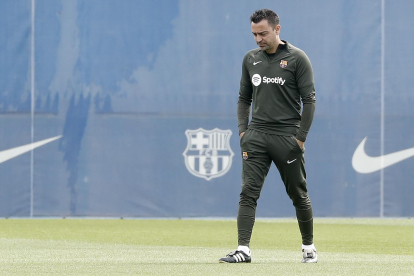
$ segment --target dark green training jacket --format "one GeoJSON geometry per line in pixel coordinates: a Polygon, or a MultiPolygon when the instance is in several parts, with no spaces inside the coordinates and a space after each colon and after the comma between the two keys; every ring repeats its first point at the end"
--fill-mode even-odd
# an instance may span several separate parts
{"type": "Polygon", "coordinates": [[[310,61],[304,52],[285,41],[285,44],[280,44],[275,54],[271,57],[259,48],[249,51],[244,57],[242,69],[242,75],[240,85],[238,110],[239,128],[239,133],[243,132],[247,129],[248,125],[250,106],[253,100],[252,117],[249,127],[253,129],[271,134],[286,135],[294,135],[298,140],[305,141],[312,122],[316,103],[313,73],[310,61]],[[301,100],[303,104],[303,112],[301,112],[301,100]]]}

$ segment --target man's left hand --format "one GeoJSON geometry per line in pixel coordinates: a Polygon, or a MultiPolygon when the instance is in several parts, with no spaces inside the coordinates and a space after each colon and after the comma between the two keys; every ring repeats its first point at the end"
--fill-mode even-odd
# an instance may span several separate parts
{"type": "Polygon", "coordinates": [[[304,142],[301,141],[295,138],[299,146],[303,151],[304,148],[304,142]]]}

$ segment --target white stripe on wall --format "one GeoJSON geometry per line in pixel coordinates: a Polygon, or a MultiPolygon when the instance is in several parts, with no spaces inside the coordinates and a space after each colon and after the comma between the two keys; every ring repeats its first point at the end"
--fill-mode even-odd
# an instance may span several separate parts
{"type": "MultiPolygon", "coordinates": [[[[32,146],[34,142],[34,122],[35,100],[35,0],[31,0],[31,64],[31,104],[31,140],[32,146]]],[[[31,153],[30,166],[30,217],[33,217],[33,206],[34,200],[33,196],[34,192],[34,186],[33,188],[34,182],[33,176],[34,174],[34,152],[32,147],[31,153]]]]}
{"type": "Polygon", "coordinates": [[[383,168],[380,172],[380,217],[384,217],[384,154],[385,132],[385,0],[381,0],[381,86],[381,121],[380,130],[381,132],[380,137],[381,143],[380,147],[381,157],[381,167],[383,168]]]}

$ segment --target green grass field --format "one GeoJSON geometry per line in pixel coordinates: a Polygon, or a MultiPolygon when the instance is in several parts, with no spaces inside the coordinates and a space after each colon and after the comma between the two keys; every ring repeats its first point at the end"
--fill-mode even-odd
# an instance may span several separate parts
{"type": "Polygon", "coordinates": [[[301,241],[296,221],[292,219],[260,220],[256,222],[251,243],[252,257],[252,264],[219,264],[218,259],[237,247],[236,220],[161,220],[69,219],[0,219],[0,275],[414,275],[414,220],[406,219],[315,219],[315,244],[318,250],[319,260],[318,264],[301,264],[301,241]]]}

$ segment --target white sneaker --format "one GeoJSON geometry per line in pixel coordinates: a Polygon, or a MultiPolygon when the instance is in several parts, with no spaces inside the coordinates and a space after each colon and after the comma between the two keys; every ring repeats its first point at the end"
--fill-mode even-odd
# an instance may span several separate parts
{"type": "Polygon", "coordinates": [[[318,259],[317,253],[315,249],[302,249],[303,255],[302,263],[317,263],[318,259]]]}

